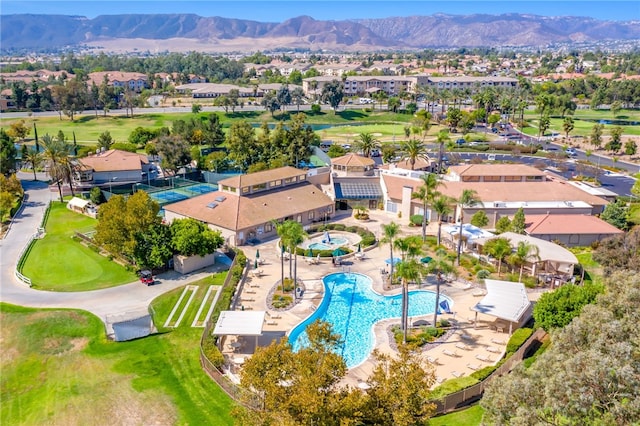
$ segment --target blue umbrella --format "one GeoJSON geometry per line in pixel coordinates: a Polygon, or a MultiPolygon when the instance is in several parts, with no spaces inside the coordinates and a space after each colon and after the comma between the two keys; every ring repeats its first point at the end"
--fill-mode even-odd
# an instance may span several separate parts
{"type": "Polygon", "coordinates": [[[401,258],[395,257],[393,258],[389,258],[385,260],[386,265],[387,264],[391,264],[395,265],[401,262],[401,258]]]}
{"type": "Polygon", "coordinates": [[[334,257],[337,256],[341,256],[346,254],[346,253],[343,249],[339,247],[340,248],[335,249],[332,254],[334,257]]]}
{"type": "Polygon", "coordinates": [[[432,261],[433,259],[431,257],[427,256],[421,259],[421,263],[428,263],[432,261]]]}

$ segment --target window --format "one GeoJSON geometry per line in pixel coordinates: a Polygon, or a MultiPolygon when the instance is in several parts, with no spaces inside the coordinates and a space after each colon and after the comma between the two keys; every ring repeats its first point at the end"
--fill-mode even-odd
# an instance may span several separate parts
{"type": "Polygon", "coordinates": [[[283,183],[282,182],[281,180],[276,180],[271,182],[271,187],[274,187],[279,186],[283,183]]]}
{"type": "Polygon", "coordinates": [[[267,233],[272,231],[273,230],[273,226],[271,222],[267,222],[269,223],[266,223],[264,229],[265,227],[265,232],[267,233]]]}
{"type": "Polygon", "coordinates": [[[287,178],[283,181],[287,184],[294,182],[294,178],[287,178]]]}
{"type": "Polygon", "coordinates": [[[529,182],[536,181],[542,181],[543,176],[526,176],[526,181],[531,181],[529,182]]]}
{"type": "Polygon", "coordinates": [[[253,185],[252,190],[252,192],[256,192],[259,191],[266,189],[266,184],[264,183],[260,183],[262,184],[253,185]]]}
{"type": "Polygon", "coordinates": [[[297,215],[296,221],[299,223],[302,223],[302,215],[298,214],[300,215],[297,215]]]}
{"type": "Polygon", "coordinates": [[[315,217],[315,213],[314,211],[310,211],[308,214],[308,218],[309,220],[313,220],[315,217]]]}
{"type": "Polygon", "coordinates": [[[485,176],[484,179],[485,182],[499,182],[501,179],[501,177],[499,176],[485,176]]]}
{"type": "Polygon", "coordinates": [[[306,175],[300,175],[298,178],[299,181],[303,181],[306,180],[306,175]]]}
{"type": "Polygon", "coordinates": [[[480,177],[478,176],[463,176],[462,179],[463,182],[478,182],[480,181],[480,177]]]}
{"type": "Polygon", "coordinates": [[[249,193],[249,187],[243,187],[242,189],[242,193],[245,194],[249,193]]]}
{"type": "Polygon", "coordinates": [[[520,176],[505,176],[505,181],[508,182],[518,182],[522,181],[522,177],[520,176]]]}

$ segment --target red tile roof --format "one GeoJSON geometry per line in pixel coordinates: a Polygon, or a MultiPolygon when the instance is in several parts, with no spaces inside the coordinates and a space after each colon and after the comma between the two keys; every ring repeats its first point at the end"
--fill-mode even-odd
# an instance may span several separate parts
{"type": "Polygon", "coordinates": [[[619,234],[624,232],[597,217],[585,215],[557,214],[547,214],[545,215],[526,215],[526,233],[530,235],[551,234],[619,234]]]}

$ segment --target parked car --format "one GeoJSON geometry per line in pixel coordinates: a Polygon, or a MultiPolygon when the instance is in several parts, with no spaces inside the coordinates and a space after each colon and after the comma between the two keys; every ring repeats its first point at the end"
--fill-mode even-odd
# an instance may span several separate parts
{"type": "Polygon", "coordinates": [[[155,280],[151,271],[149,270],[143,270],[141,271],[140,272],[140,281],[144,284],[148,286],[154,284],[155,280]]]}
{"type": "Polygon", "coordinates": [[[456,144],[458,145],[462,145],[466,143],[466,140],[464,138],[460,138],[456,140],[456,144]]]}
{"type": "Polygon", "coordinates": [[[577,156],[577,152],[575,148],[574,148],[571,147],[566,149],[566,153],[570,156],[577,156]]]}

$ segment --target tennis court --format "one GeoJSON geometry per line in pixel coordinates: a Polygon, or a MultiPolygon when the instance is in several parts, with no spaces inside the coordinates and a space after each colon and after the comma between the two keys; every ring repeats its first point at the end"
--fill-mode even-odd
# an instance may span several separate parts
{"type": "Polygon", "coordinates": [[[164,191],[161,191],[154,193],[149,194],[150,197],[155,200],[160,204],[165,204],[184,200],[190,198],[189,196],[174,190],[168,190],[164,191]]]}

